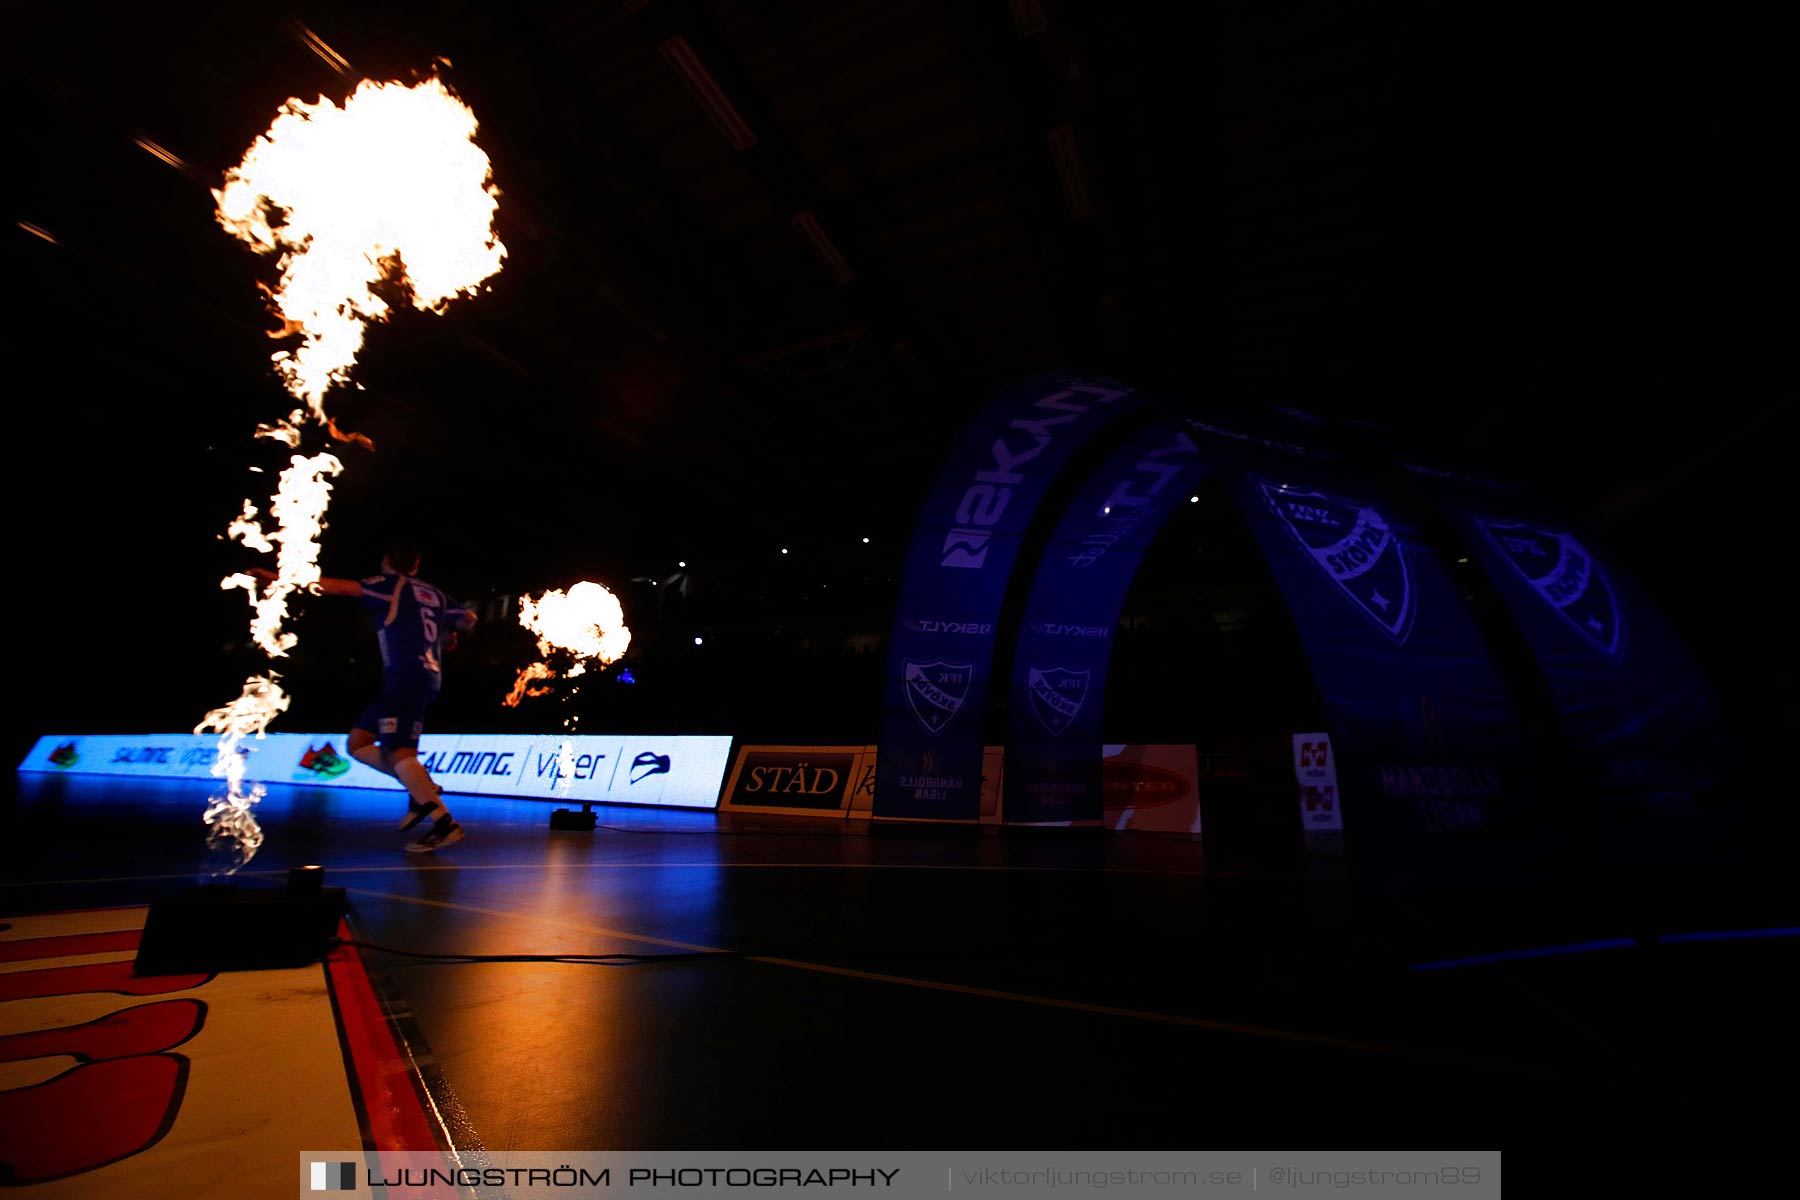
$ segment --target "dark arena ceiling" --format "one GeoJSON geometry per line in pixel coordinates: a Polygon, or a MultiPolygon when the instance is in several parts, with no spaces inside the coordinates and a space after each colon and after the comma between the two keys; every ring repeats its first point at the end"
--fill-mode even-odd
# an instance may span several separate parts
{"type": "Polygon", "coordinates": [[[175,673],[187,655],[213,654],[240,612],[212,589],[230,554],[215,538],[245,495],[245,465],[279,460],[250,430],[290,407],[269,369],[261,262],[217,229],[208,192],[288,96],[342,98],[354,81],[440,70],[476,112],[501,194],[498,226],[510,256],[490,292],[434,318],[406,312],[371,332],[356,378],[330,405],[378,451],[348,451],[324,558],[328,572],[359,575],[388,526],[416,527],[455,588],[502,595],[588,578],[668,581],[679,562],[745,621],[774,621],[832,581],[865,585],[854,621],[879,629],[911,514],[954,431],[996,386],[1032,369],[1075,367],[1209,401],[1294,407],[1334,420],[1371,422],[1551,492],[1617,537],[1692,624],[1707,611],[1696,546],[1715,564],[1749,561],[1758,539],[1727,519],[1772,479],[1792,410],[1755,364],[1775,317],[1734,275],[1760,253],[1761,189],[1736,151],[1759,140],[1752,116],[1699,81],[1711,34],[1622,17],[1442,5],[1054,3],[1050,0],[610,0],[583,4],[36,6],[7,16],[9,416],[33,467],[14,478],[15,553],[71,580],[62,622],[35,663],[75,705],[109,657],[84,648],[117,632],[126,661],[175,673]]]}

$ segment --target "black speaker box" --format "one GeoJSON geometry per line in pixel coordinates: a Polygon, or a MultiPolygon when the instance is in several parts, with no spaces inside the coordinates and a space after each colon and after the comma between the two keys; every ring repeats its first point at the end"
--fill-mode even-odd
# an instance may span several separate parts
{"type": "Polygon", "coordinates": [[[309,892],[243,889],[234,884],[195,887],[174,898],[151,904],[134,967],[136,976],[298,967],[320,960],[329,948],[347,908],[345,889],[316,887],[309,892]]]}

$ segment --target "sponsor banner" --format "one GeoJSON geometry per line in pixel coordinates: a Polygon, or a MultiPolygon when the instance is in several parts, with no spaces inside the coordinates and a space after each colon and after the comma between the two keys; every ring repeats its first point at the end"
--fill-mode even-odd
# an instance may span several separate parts
{"type": "Polygon", "coordinates": [[[729,759],[730,737],[655,737],[460,735],[453,746],[422,753],[428,769],[449,789],[496,795],[515,795],[570,802],[626,803],[695,808],[714,808],[729,759]]]}
{"type": "Polygon", "coordinates": [[[899,593],[884,685],[884,707],[874,812],[882,817],[975,820],[981,817],[983,730],[998,623],[1008,580],[1027,529],[1049,485],[1089,437],[1143,402],[1138,392],[1109,381],[1053,373],[1030,377],[1003,391],[960,436],[923,503],[899,593]]]}
{"type": "MultiPolygon", "coordinates": [[[[1002,812],[1002,795],[1005,767],[1005,749],[998,746],[983,746],[975,818],[981,824],[999,824],[1002,812]]],[[[934,820],[938,818],[891,817],[873,810],[879,754],[878,747],[868,747],[860,766],[861,776],[866,782],[859,792],[868,796],[869,810],[853,811],[852,815],[891,820],[934,820]]]]}
{"type": "MultiPolygon", "coordinates": [[[[1000,821],[1002,784],[1005,770],[1005,753],[1003,747],[985,746],[982,753],[981,784],[978,801],[979,823],[992,824],[1000,821]]],[[[875,783],[879,756],[878,746],[861,746],[855,770],[855,782],[851,788],[848,816],[867,819],[874,816],[875,783]]],[[[858,748],[846,747],[839,749],[849,750],[858,748]]]]}
{"type": "MultiPolygon", "coordinates": [[[[446,791],[568,802],[626,803],[695,808],[714,808],[728,761],[731,738],[710,736],[536,737],[529,735],[425,734],[418,749],[421,760],[446,791]]],[[[210,779],[219,738],[215,735],[96,735],[41,737],[18,768],[25,771],[210,779]]],[[[340,734],[279,733],[245,742],[246,777],[254,782],[401,790],[398,782],[348,757],[340,734]]]]}
{"type": "Polygon", "coordinates": [[[1361,473],[1331,457],[1273,439],[1204,426],[1204,451],[1219,464],[1288,605],[1326,711],[1337,783],[1333,811],[1352,805],[1348,821],[1364,879],[1378,891],[1401,893],[1454,885],[1480,885],[1526,874],[1544,857],[1538,789],[1519,774],[1527,760],[1523,730],[1511,697],[1459,592],[1403,507],[1361,473]]]}
{"type": "Polygon", "coordinates": [[[1060,519],[1040,561],[1028,595],[1014,651],[1010,689],[1005,808],[1007,821],[1044,824],[1100,821],[1104,807],[1101,744],[1102,713],[1115,631],[1132,581],[1147,550],[1170,516],[1205,474],[1205,466],[1192,435],[1179,424],[1158,421],[1132,437],[1088,479],[1060,519]]]}
{"type": "Polygon", "coordinates": [[[872,817],[875,792],[875,776],[879,753],[876,745],[866,745],[860,748],[855,769],[855,781],[851,788],[848,816],[867,818],[872,817]]]}
{"type": "Polygon", "coordinates": [[[725,809],[823,816],[842,816],[847,811],[860,776],[857,768],[865,754],[862,746],[745,746],[740,749],[720,807],[725,809]]]}
{"type": "Polygon", "coordinates": [[[1343,829],[1342,815],[1338,806],[1336,765],[1328,733],[1295,733],[1292,738],[1295,773],[1300,793],[1300,813],[1303,830],[1307,832],[1343,829]]]}
{"type": "MultiPolygon", "coordinates": [[[[727,789],[723,808],[820,816],[870,818],[872,813],[878,752],[875,746],[749,746],[741,749],[727,789]],[[812,786],[828,787],[817,806],[784,802],[779,788],[798,789],[798,768],[804,761],[812,786]],[[818,776],[819,769],[836,770],[846,760],[853,764],[843,783],[818,776]],[[759,766],[764,772],[760,781],[751,774],[759,766]]],[[[1104,751],[1106,825],[1112,827],[1198,833],[1200,829],[1197,787],[1197,759],[1194,746],[1116,745],[1097,748],[1104,751]]],[[[999,823],[1003,812],[1003,788],[1007,767],[1006,748],[988,745],[983,752],[983,777],[979,811],[982,824],[999,823]]]]}
{"type": "Polygon", "coordinates": [[[1201,825],[1198,784],[1198,758],[1195,745],[1104,745],[1102,769],[1105,826],[1111,828],[1200,835],[1201,825]]]}
{"type": "MultiPolygon", "coordinates": [[[[133,735],[52,735],[39,738],[19,766],[20,771],[211,780],[220,735],[166,734],[137,734],[133,735]]],[[[245,741],[238,750],[246,761],[246,778],[256,781],[285,782],[306,750],[306,735],[274,734],[245,741]]],[[[313,745],[324,745],[324,739],[315,739],[313,745]]]]}

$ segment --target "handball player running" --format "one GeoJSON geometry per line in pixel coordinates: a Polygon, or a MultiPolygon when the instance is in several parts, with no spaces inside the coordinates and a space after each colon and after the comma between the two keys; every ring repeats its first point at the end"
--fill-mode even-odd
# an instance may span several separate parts
{"type": "MultiPolygon", "coordinates": [[[[457,631],[471,629],[476,615],[433,586],[416,578],[421,555],[410,543],[391,543],[382,561],[380,574],[360,581],[322,578],[317,589],[324,595],[355,599],[375,620],[383,664],[383,679],[379,699],[358,719],[348,735],[347,748],[352,757],[400,781],[409,795],[408,811],[399,826],[406,831],[428,818],[433,823],[426,833],[406,846],[407,852],[428,853],[463,840],[465,834],[442,800],[442,789],[434,783],[417,754],[425,713],[441,689],[441,659],[457,631]]],[[[248,573],[265,580],[276,578],[272,571],[257,569],[248,573]]]]}

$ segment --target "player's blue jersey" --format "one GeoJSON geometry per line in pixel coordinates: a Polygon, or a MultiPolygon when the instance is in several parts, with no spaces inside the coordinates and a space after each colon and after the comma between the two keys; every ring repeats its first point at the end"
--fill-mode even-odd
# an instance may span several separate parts
{"type": "Polygon", "coordinates": [[[391,677],[423,672],[437,677],[441,670],[441,659],[450,633],[461,626],[469,610],[437,588],[415,578],[382,573],[362,580],[361,606],[375,617],[385,673],[391,677]]]}

